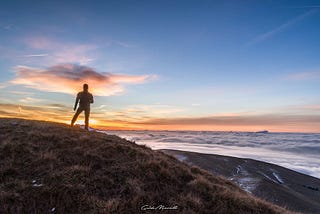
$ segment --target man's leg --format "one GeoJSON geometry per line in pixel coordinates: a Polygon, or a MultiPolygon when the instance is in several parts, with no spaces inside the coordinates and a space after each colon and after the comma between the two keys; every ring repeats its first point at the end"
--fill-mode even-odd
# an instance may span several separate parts
{"type": "Polygon", "coordinates": [[[90,109],[91,108],[86,108],[85,111],[85,129],[88,130],[89,123],[90,109]]]}
{"type": "Polygon", "coordinates": [[[71,124],[71,126],[73,126],[79,115],[83,110],[83,109],[79,107],[76,112],[72,119],[71,124]]]}

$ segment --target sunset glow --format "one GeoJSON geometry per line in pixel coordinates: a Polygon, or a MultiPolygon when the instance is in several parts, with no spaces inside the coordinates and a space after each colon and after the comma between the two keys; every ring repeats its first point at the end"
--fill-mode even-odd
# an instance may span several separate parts
{"type": "MultiPolygon", "coordinates": [[[[160,130],[253,131],[267,130],[275,132],[320,132],[320,67],[319,54],[320,48],[319,37],[320,7],[313,3],[304,4],[303,1],[291,1],[273,4],[269,1],[251,1],[247,4],[235,1],[138,1],[140,3],[99,1],[95,4],[79,1],[59,1],[54,4],[47,2],[38,3],[9,1],[1,6],[0,13],[0,73],[0,117],[13,117],[53,121],[69,124],[74,113],[73,106],[77,92],[81,91],[84,83],[89,83],[89,91],[93,93],[95,102],[91,107],[90,126],[101,129],[160,130]]],[[[83,124],[84,115],[80,115],[77,124],[83,124]]]]}

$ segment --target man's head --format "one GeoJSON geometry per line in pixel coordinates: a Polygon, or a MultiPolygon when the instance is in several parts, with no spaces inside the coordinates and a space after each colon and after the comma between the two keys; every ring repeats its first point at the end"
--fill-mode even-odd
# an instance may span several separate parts
{"type": "Polygon", "coordinates": [[[88,91],[88,84],[83,84],[83,89],[84,91],[88,91]]]}

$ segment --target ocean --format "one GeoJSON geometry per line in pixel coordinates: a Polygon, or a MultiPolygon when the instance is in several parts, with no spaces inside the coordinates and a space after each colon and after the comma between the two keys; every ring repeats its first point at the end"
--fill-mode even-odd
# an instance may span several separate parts
{"type": "Polygon", "coordinates": [[[141,145],[145,145],[155,150],[160,149],[170,149],[221,155],[231,156],[243,158],[249,158],[275,164],[309,175],[320,178],[320,134],[302,133],[269,133],[265,134],[261,133],[245,132],[226,132],[204,131],[104,131],[105,133],[117,135],[128,140],[133,141],[141,145]]]}

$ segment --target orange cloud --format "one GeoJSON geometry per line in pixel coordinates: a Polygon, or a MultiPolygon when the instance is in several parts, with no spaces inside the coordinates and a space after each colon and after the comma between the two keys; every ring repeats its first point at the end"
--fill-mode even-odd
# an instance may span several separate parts
{"type": "Polygon", "coordinates": [[[271,131],[280,132],[320,132],[320,115],[293,115],[272,114],[268,115],[260,115],[216,116],[209,117],[187,118],[158,118],[134,123],[144,127],[148,127],[148,129],[158,129],[181,130],[198,130],[235,131],[257,131],[266,129],[271,131]]]}
{"type": "Polygon", "coordinates": [[[36,120],[43,120],[60,122],[64,123],[68,122],[68,124],[72,114],[72,113],[71,109],[66,106],[58,104],[50,104],[43,106],[29,106],[25,105],[5,104],[0,104],[1,111],[0,112],[0,117],[5,117],[20,118],[36,120]]]}
{"type": "MultiPolygon", "coordinates": [[[[50,104],[39,106],[20,105],[12,104],[4,104],[0,103],[0,117],[13,118],[21,118],[33,120],[39,120],[59,122],[61,123],[70,124],[72,118],[75,112],[72,110],[72,106],[67,106],[60,104],[50,104]]],[[[100,112],[92,111],[90,118],[90,126],[96,128],[113,129],[117,130],[126,129],[142,129],[144,126],[137,125],[125,120],[114,118],[113,119],[109,117],[106,120],[106,115],[100,112]]],[[[84,114],[81,114],[77,122],[79,124],[84,124],[84,114]]]]}
{"type": "MultiPolygon", "coordinates": [[[[315,114],[311,115],[288,115],[280,114],[252,115],[216,116],[185,118],[165,118],[147,117],[144,115],[137,115],[136,112],[130,112],[126,111],[122,112],[104,112],[97,109],[92,109],[90,120],[90,126],[100,129],[109,129],[146,130],[181,130],[210,131],[258,131],[267,129],[272,132],[309,132],[320,133],[320,115],[315,114]]],[[[10,104],[0,104],[0,117],[11,117],[38,120],[43,120],[59,122],[69,124],[74,112],[71,106],[67,106],[59,104],[50,104],[39,106],[18,105],[10,104]]],[[[85,115],[81,114],[78,121],[79,122],[83,121],[85,115]]]]}
{"type": "Polygon", "coordinates": [[[18,66],[16,69],[16,78],[10,82],[13,84],[22,85],[27,87],[49,92],[58,92],[70,94],[76,93],[83,83],[88,83],[91,90],[95,95],[102,96],[108,96],[118,94],[124,92],[124,84],[140,84],[156,77],[155,75],[140,75],[138,76],[122,74],[100,73],[91,68],[90,67],[72,64],[60,64],[44,69],[40,69],[23,66],[18,66]]]}

